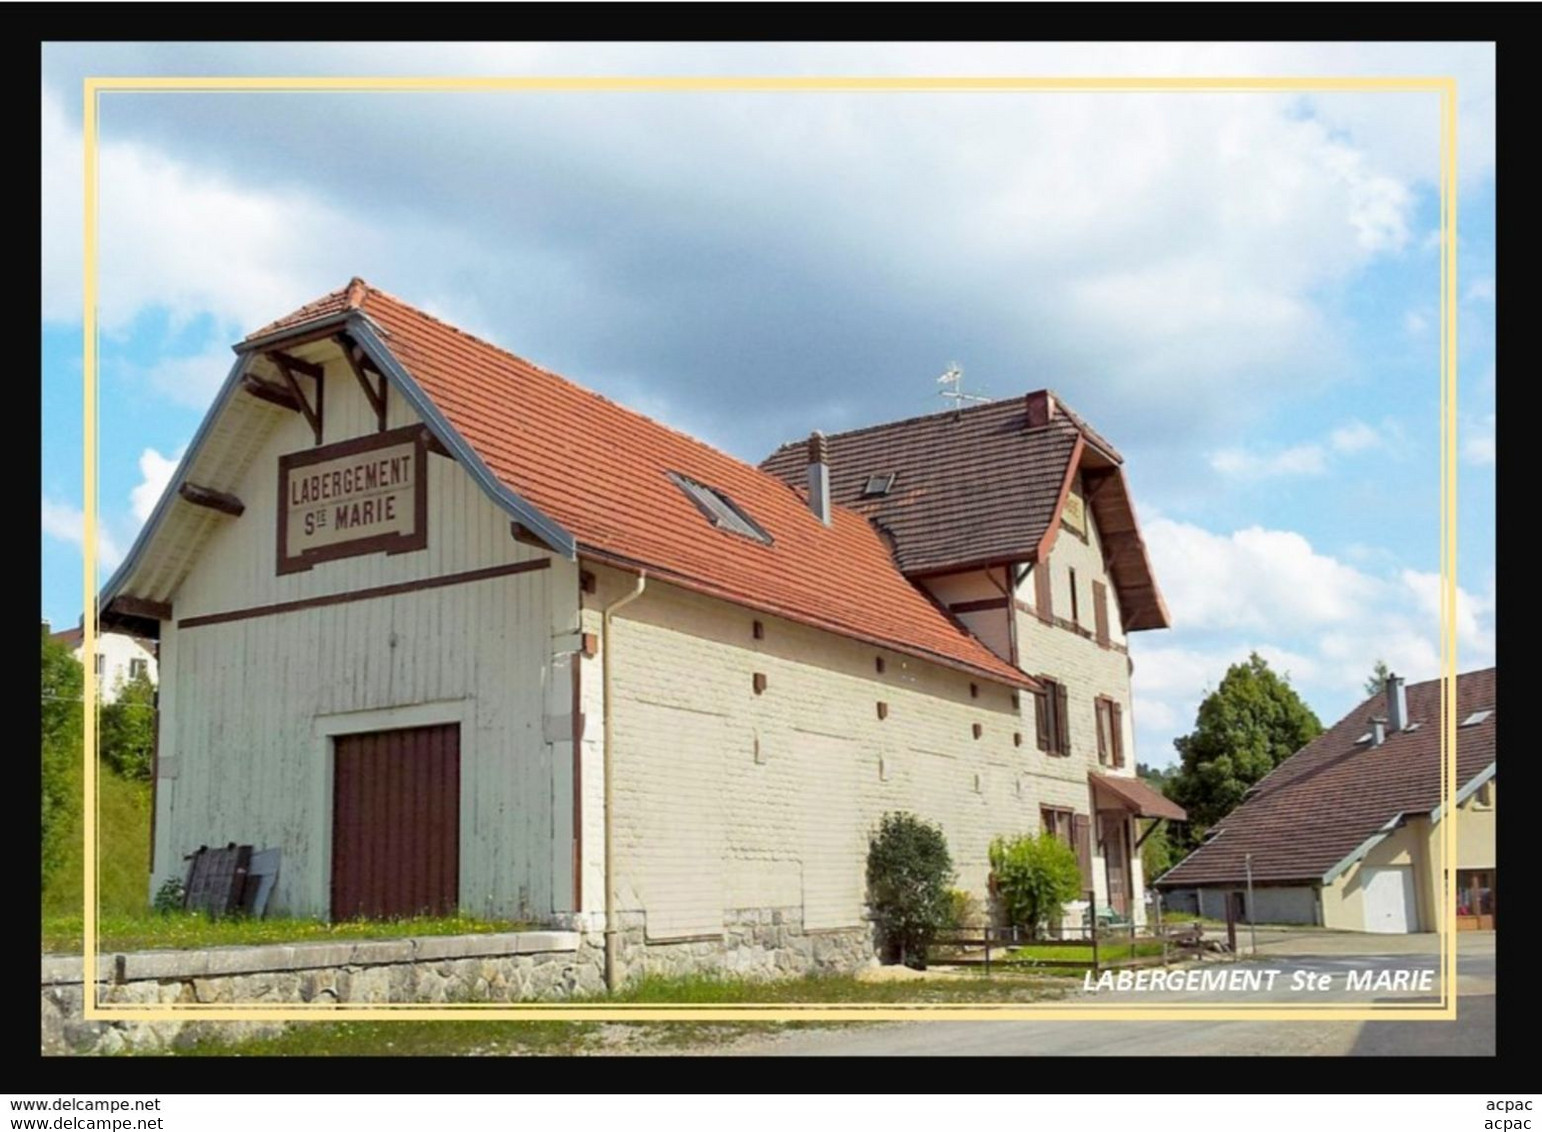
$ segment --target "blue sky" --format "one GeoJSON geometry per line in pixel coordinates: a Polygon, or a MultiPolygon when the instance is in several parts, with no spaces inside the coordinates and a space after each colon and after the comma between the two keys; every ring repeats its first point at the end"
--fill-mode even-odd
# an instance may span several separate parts
{"type": "MultiPolygon", "coordinates": [[[[1437,672],[1438,396],[1437,103],[1426,95],[1066,95],[137,94],[108,96],[102,105],[100,483],[104,565],[124,553],[229,365],[231,341],[355,274],[750,461],[815,427],[833,430],[937,409],[935,377],[957,360],[970,392],[1003,397],[1050,384],[1124,451],[1151,554],[1176,624],[1134,642],[1138,757],[1165,764],[1206,688],[1255,647],[1284,668],[1325,721],[1343,714],[1378,656],[1415,680],[1437,672]]],[[[80,79],[87,74],[385,73],[1106,74],[1454,74],[1460,82],[1460,666],[1491,664],[1494,650],[1494,265],[1493,50],[1485,45],[51,45],[43,54],[42,616],[72,625],[81,607],[80,79]]]]}

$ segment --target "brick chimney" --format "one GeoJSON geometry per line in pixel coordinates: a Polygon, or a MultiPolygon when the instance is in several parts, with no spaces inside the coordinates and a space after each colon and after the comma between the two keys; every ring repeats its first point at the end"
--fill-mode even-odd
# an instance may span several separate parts
{"type": "Polygon", "coordinates": [[[1056,406],[1054,396],[1047,390],[1040,390],[1026,395],[1026,423],[1029,428],[1041,427],[1048,424],[1055,414],[1056,406]]]}
{"type": "Polygon", "coordinates": [[[809,506],[814,515],[826,526],[831,525],[831,507],[829,481],[829,456],[827,440],[822,432],[816,430],[810,434],[807,447],[808,455],[807,477],[809,506]]]}

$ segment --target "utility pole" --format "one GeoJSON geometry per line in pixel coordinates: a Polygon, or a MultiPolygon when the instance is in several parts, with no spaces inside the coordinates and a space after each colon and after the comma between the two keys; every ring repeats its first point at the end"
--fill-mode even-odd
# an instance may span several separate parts
{"type": "Polygon", "coordinates": [[[1245,863],[1247,887],[1247,915],[1250,933],[1250,954],[1255,957],[1257,952],[1252,872],[1251,863],[1252,853],[1248,851],[1245,855],[1245,863]]]}

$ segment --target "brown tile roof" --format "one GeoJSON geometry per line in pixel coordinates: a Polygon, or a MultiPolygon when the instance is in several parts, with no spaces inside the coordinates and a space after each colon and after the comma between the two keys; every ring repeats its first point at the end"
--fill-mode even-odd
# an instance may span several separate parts
{"type": "MultiPolygon", "coordinates": [[[[1169,620],[1146,555],[1117,451],[1049,391],[868,427],[829,436],[831,499],[869,517],[892,538],[900,568],[913,577],[985,565],[1032,562],[1057,534],[1063,487],[1085,448],[1099,467],[1085,471],[1089,504],[1105,540],[1127,630],[1167,627],[1169,620]],[[1029,425],[1028,405],[1047,394],[1055,409],[1044,424],[1029,425]],[[895,475],[889,494],[865,499],[864,489],[871,475],[895,475]]],[[[762,462],[762,467],[800,490],[806,481],[806,442],[787,443],[762,462]]]]}
{"type": "MultiPolygon", "coordinates": [[[[1364,701],[1316,740],[1279,765],[1257,785],[1257,792],[1216,826],[1219,832],[1157,881],[1162,888],[1240,882],[1245,878],[1245,854],[1252,852],[1255,882],[1318,880],[1399,813],[1431,813],[1440,803],[1440,681],[1427,681],[1406,687],[1410,721],[1420,726],[1389,735],[1379,748],[1354,741],[1369,730],[1368,718],[1387,714],[1384,692],[1364,701]]],[[[1457,729],[1458,788],[1496,760],[1497,669],[1491,668],[1457,676],[1457,722],[1485,708],[1492,712],[1482,723],[1457,729]]]]}
{"type": "Polygon", "coordinates": [[[79,627],[51,633],[51,639],[72,649],[80,645],[83,638],[83,629],[79,627]]]}
{"type": "Polygon", "coordinates": [[[581,555],[645,567],[661,579],[734,602],[1021,687],[1031,686],[1031,679],[995,655],[908,581],[896,568],[884,539],[860,514],[837,507],[830,528],[814,518],[802,498],[781,481],[692,437],[666,427],[357,281],[263,329],[261,335],[355,305],[385,332],[387,346],[452,425],[502,482],[574,535],[581,555]],[[773,537],[771,546],[715,528],[667,474],[677,472],[726,494],[773,537]]]}
{"type": "Polygon", "coordinates": [[[1137,816],[1183,821],[1188,818],[1184,809],[1138,778],[1104,775],[1094,773],[1090,777],[1095,787],[1105,790],[1114,795],[1137,816]]]}

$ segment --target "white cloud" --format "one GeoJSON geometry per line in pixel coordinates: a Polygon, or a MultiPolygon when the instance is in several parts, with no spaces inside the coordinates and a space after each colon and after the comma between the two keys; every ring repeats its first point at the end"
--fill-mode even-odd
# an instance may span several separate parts
{"type": "Polygon", "coordinates": [[[1497,293],[1496,281],[1491,277],[1485,277],[1474,278],[1466,289],[1465,300],[1469,302],[1491,302],[1495,301],[1497,293]]]}
{"type": "Polygon", "coordinates": [[[198,354],[160,359],[145,375],[149,386],[172,402],[194,408],[207,409],[228,374],[235,359],[228,347],[217,345],[212,349],[198,354]]]}
{"type": "Polygon", "coordinates": [[[1360,420],[1353,420],[1331,431],[1329,442],[1334,451],[1345,453],[1355,453],[1381,447],[1386,443],[1382,433],[1370,425],[1360,420]]]}
{"type": "Polygon", "coordinates": [[[1326,471],[1325,453],[1320,445],[1309,443],[1290,447],[1271,453],[1257,453],[1241,447],[1231,447],[1217,451],[1211,455],[1210,462],[1213,469],[1223,474],[1250,478],[1302,475],[1318,475],[1326,471]]]}
{"type": "Polygon", "coordinates": [[[1421,336],[1428,330],[1428,320],[1422,312],[1410,310],[1403,315],[1403,325],[1405,330],[1410,336],[1417,337],[1421,336]]]}
{"type": "MultiPolygon", "coordinates": [[[[1374,573],[1317,551],[1300,533],[1253,528],[1222,534],[1159,516],[1145,525],[1148,547],[1175,626],[1165,641],[1148,646],[1142,637],[1132,643],[1141,760],[1160,764],[1172,758],[1171,736],[1189,731],[1202,695],[1215,687],[1229,666],[1257,650],[1277,671],[1288,672],[1294,686],[1329,724],[1360,698],[1364,679],[1378,658],[1412,681],[1434,678],[1440,671],[1440,580],[1438,574],[1397,567],[1374,573]]],[[[1492,577],[1482,592],[1459,587],[1454,614],[1459,669],[1464,671],[1494,663],[1497,598],[1492,577]]],[[[1386,567],[1385,555],[1362,552],[1362,561],[1386,567]]]]}
{"type": "MultiPolygon", "coordinates": [[[[46,496],[41,496],[41,532],[44,537],[71,544],[83,550],[84,542],[84,514],[80,509],[70,504],[50,499],[46,496]]],[[[122,560],[122,553],[115,540],[98,523],[96,530],[96,546],[98,565],[101,569],[110,570],[122,560]]]]}
{"type": "Polygon", "coordinates": [[[183,449],[168,457],[153,448],[145,448],[138,459],[141,481],[130,490],[131,509],[136,519],[142,523],[148,519],[165,490],[183,455],[183,449]]]}
{"type": "Polygon", "coordinates": [[[1495,464],[1497,455],[1496,432],[1496,414],[1490,413],[1470,418],[1464,425],[1461,443],[1461,454],[1464,461],[1475,466],[1490,466],[1495,464]]]}

